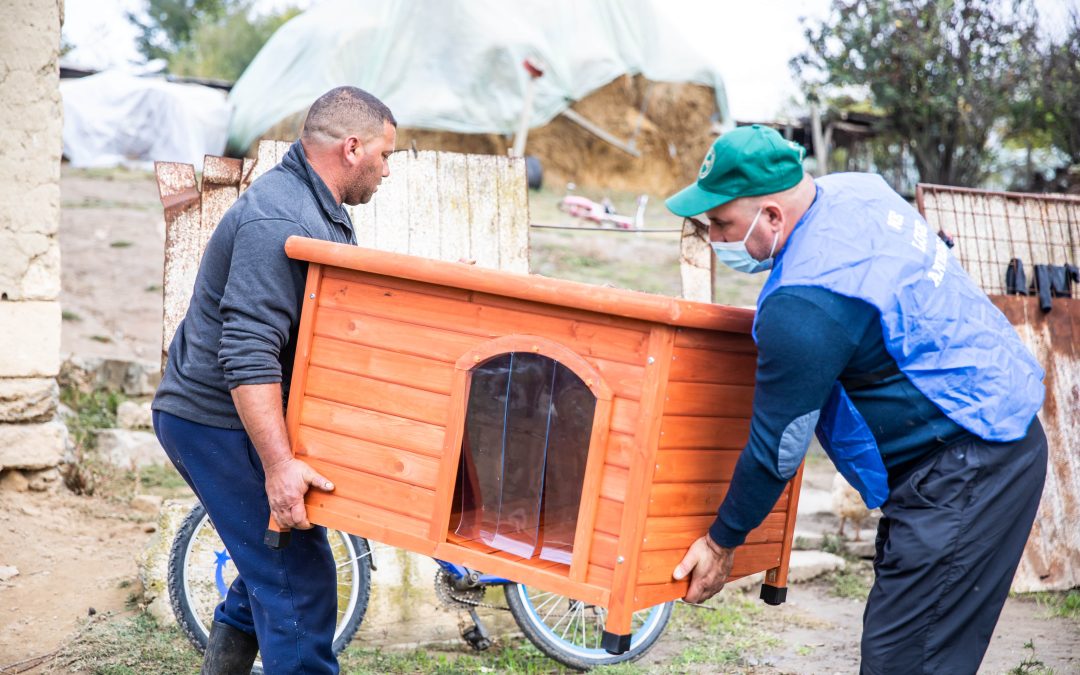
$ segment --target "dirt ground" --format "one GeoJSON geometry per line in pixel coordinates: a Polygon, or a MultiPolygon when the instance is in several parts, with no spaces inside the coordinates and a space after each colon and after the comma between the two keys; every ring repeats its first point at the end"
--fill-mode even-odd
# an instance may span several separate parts
{"type": "MultiPolygon", "coordinates": [[[[19,574],[0,583],[0,674],[22,672],[19,662],[53,652],[73,640],[92,615],[130,616],[137,611],[137,558],[152,535],[148,531],[152,516],[133,513],[120,500],[74,495],[62,487],[54,494],[0,488],[0,512],[7,515],[0,527],[0,567],[14,566],[19,574]]],[[[62,181],[63,349],[64,353],[156,361],[160,339],[161,304],[162,226],[156,189],[149,175],[131,172],[77,172],[64,169],[62,181]]],[[[685,607],[659,644],[640,664],[643,672],[843,673],[858,671],[858,642],[865,591],[838,595],[836,577],[792,586],[787,603],[778,608],[763,607],[752,593],[741,600],[755,618],[731,639],[741,653],[721,667],[709,651],[710,637],[732,628],[705,616],[709,611],[685,607]]],[[[983,665],[981,673],[1080,673],[1080,619],[1053,616],[1050,606],[1031,597],[1009,598],[983,665]]],[[[828,491],[831,473],[822,462],[820,469],[808,471],[806,486],[828,491]]],[[[535,237],[533,257],[547,255],[535,237]]],[[[820,528],[833,528],[836,521],[817,519],[820,528]]],[[[147,663],[133,672],[159,672],[147,663]]]]}

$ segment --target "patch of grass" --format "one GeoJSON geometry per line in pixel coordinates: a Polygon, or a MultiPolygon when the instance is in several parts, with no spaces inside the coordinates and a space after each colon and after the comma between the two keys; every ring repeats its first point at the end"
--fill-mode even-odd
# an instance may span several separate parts
{"type": "Polygon", "coordinates": [[[680,603],[676,604],[671,624],[666,631],[674,634],[688,636],[691,644],[682,650],[668,666],[668,672],[684,672],[691,666],[708,666],[711,671],[722,665],[727,672],[733,666],[748,665],[781,643],[772,633],[770,627],[763,619],[761,606],[743,594],[735,592],[718,595],[701,607],[697,607],[680,603]]]}
{"type": "Polygon", "coordinates": [[[1065,592],[1040,592],[1032,594],[1037,603],[1048,611],[1050,616],[1080,621],[1080,590],[1075,589],[1065,592]]]}
{"type": "MultiPolygon", "coordinates": [[[[137,482],[139,486],[139,493],[144,494],[157,495],[167,499],[187,496],[191,494],[190,488],[170,462],[162,466],[152,465],[138,469],[137,482]]],[[[128,472],[126,478],[130,477],[133,481],[137,478],[134,472],[128,472]]]]}
{"type": "Polygon", "coordinates": [[[117,406],[127,398],[121,393],[103,390],[96,390],[88,393],[73,387],[65,387],[60,390],[60,401],[74,413],[64,419],[75,448],[75,461],[64,469],[66,486],[78,494],[94,494],[100,485],[113,483],[121,478],[121,472],[97,460],[93,453],[96,446],[96,431],[116,427],[117,406]]]}
{"type": "Polygon", "coordinates": [[[162,286],[159,284],[150,284],[143,289],[148,292],[158,292],[162,291],[162,286]]]}
{"type": "Polygon", "coordinates": [[[355,643],[345,650],[339,657],[341,672],[359,675],[374,675],[408,673],[427,673],[445,675],[485,672],[490,673],[517,673],[529,675],[544,673],[572,673],[545,656],[530,643],[524,640],[516,640],[496,645],[482,653],[467,651],[463,648],[441,650],[435,646],[405,651],[386,651],[378,649],[365,649],[355,643]]]}
{"type": "Polygon", "coordinates": [[[94,341],[107,344],[112,342],[112,337],[96,334],[90,336],[90,339],[94,341]]]}
{"type": "Polygon", "coordinates": [[[115,248],[127,248],[133,246],[134,242],[127,240],[117,240],[110,243],[110,247],[115,248]]]}
{"type": "Polygon", "coordinates": [[[823,577],[823,582],[830,586],[830,593],[834,596],[856,600],[865,601],[873,582],[872,569],[865,562],[855,563],[849,561],[845,568],[831,572],[823,577]]]}
{"type": "Polygon", "coordinates": [[[82,320],[81,316],[73,311],[67,310],[62,310],[62,321],[68,321],[77,322],[82,320]]]}
{"type": "Polygon", "coordinates": [[[198,672],[201,661],[199,654],[192,648],[178,628],[159,626],[153,617],[145,612],[128,617],[100,616],[88,621],[88,625],[75,641],[63,648],[52,664],[65,672],[83,672],[101,675],[129,675],[191,673],[198,672]]]}
{"type": "Polygon", "coordinates": [[[1029,650],[1029,654],[1016,666],[1008,671],[1009,675],[1053,675],[1054,671],[1048,667],[1040,660],[1036,658],[1036,651],[1033,641],[1029,641],[1024,644],[1024,649],[1029,650]]]}
{"type": "Polygon", "coordinates": [[[814,653],[815,647],[811,645],[803,644],[795,648],[795,653],[800,656],[804,657],[809,656],[814,653]]]}

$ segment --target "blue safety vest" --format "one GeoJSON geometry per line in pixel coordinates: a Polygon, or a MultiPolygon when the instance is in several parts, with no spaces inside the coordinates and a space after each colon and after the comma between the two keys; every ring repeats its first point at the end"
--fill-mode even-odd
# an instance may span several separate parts
{"type": "MultiPolygon", "coordinates": [[[[957,424],[985,440],[1001,442],[1022,438],[1044,399],[1043,370],[1021,341],[1009,322],[967,275],[943,241],[932,232],[923,218],[876,174],[832,174],[816,180],[817,194],[815,201],[793,229],[759,297],[758,308],[775,289],[789,285],[816,286],[869,303],[880,311],[885,347],[912,384],[957,424]]],[[[887,474],[875,438],[838,381],[819,416],[816,432],[830,458],[871,509],[881,505],[888,496],[887,474]]]]}

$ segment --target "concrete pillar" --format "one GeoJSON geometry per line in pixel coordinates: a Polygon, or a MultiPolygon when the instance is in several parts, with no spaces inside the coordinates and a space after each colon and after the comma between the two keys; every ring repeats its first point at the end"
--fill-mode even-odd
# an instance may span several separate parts
{"type": "Polygon", "coordinates": [[[55,380],[59,367],[61,316],[60,304],[59,192],[62,114],[59,87],[58,57],[63,8],[61,0],[8,0],[0,24],[0,272],[0,472],[12,469],[37,470],[56,466],[63,457],[67,433],[57,415],[57,389],[55,380]]]}

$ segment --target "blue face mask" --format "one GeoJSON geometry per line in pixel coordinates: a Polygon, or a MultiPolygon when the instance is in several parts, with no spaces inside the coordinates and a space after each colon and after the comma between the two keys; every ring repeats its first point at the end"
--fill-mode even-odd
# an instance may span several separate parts
{"type": "Polygon", "coordinates": [[[777,232],[768,257],[760,261],[751,256],[746,247],[746,242],[753,231],[762,212],[760,207],[755,217],[743,240],[736,242],[711,242],[711,246],[719,261],[736,271],[753,274],[771,269],[773,262],[773,257],[778,242],[779,232],[777,232]]]}

